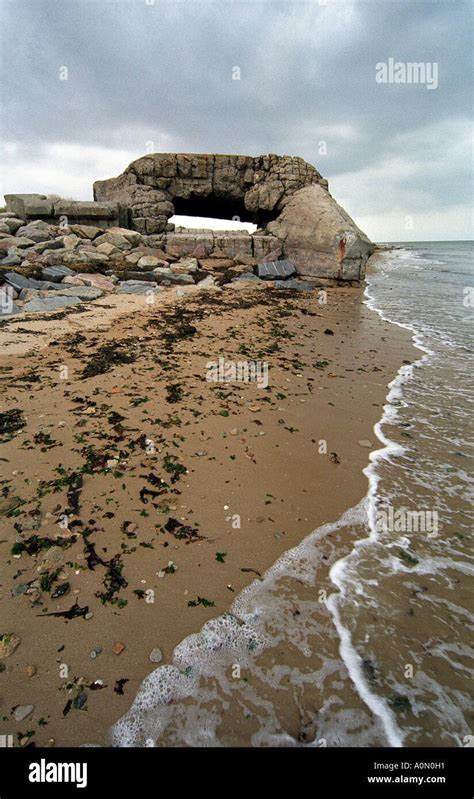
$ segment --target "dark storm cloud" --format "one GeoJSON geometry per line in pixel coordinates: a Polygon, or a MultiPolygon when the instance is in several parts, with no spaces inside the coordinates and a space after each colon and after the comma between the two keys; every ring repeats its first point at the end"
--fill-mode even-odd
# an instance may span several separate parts
{"type": "Polygon", "coordinates": [[[1,82],[4,108],[3,139],[29,149],[56,142],[145,152],[149,140],[158,149],[248,153],[273,152],[300,155],[313,163],[330,178],[367,169],[388,160],[426,164],[426,175],[420,191],[420,170],[406,176],[405,187],[412,185],[414,196],[448,206],[468,201],[464,148],[460,154],[457,137],[465,134],[470,78],[470,4],[461,0],[334,0],[305,2],[272,0],[217,1],[125,0],[3,0],[1,22],[3,49],[1,82]],[[380,85],[375,82],[375,65],[392,57],[399,61],[436,62],[439,66],[439,87],[431,91],[424,85],[380,85]],[[439,153],[429,138],[429,127],[440,130],[439,153]],[[59,81],[60,66],[68,67],[69,80],[59,81]],[[232,80],[232,67],[241,69],[241,80],[232,80]],[[433,167],[433,160],[443,163],[443,171],[433,167]],[[327,154],[321,154],[320,141],[326,142],[327,154]]]}

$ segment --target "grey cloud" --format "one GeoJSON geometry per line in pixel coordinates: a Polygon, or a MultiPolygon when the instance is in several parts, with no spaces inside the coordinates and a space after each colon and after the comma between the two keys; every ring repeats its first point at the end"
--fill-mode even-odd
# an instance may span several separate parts
{"type": "MultiPolygon", "coordinates": [[[[471,5],[463,0],[329,0],[325,3],[275,0],[155,1],[154,6],[140,0],[5,0],[1,3],[3,139],[33,146],[54,142],[133,149],[149,140],[160,142],[165,133],[172,148],[201,152],[285,153],[302,155],[330,178],[379,164],[399,151],[405,136],[405,156],[425,163],[426,157],[422,132],[428,125],[466,119],[470,87],[470,35],[471,5]],[[375,64],[391,57],[404,61],[436,61],[439,65],[439,89],[430,92],[424,85],[382,85],[375,83],[375,64]],[[69,81],[59,81],[59,66],[69,67],[69,81]],[[318,141],[327,139],[328,155],[319,155],[318,141]],[[232,81],[232,66],[241,68],[241,81],[232,81]]],[[[423,192],[447,204],[468,198],[468,175],[462,173],[459,157],[443,150],[438,157],[446,164],[443,179],[427,174],[423,192]]],[[[420,191],[418,176],[412,190],[420,191]]],[[[411,186],[408,174],[404,190],[411,186]]]]}

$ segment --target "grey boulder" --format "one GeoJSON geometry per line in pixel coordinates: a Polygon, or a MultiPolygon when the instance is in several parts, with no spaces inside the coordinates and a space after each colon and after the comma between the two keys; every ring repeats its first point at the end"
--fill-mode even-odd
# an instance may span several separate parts
{"type": "Polygon", "coordinates": [[[22,262],[22,258],[15,254],[11,253],[4,257],[0,262],[2,265],[9,266],[15,266],[21,263],[22,262]]]}
{"type": "Polygon", "coordinates": [[[26,303],[23,307],[23,311],[28,312],[46,312],[69,306],[76,305],[82,301],[78,297],[60,296],[54,296],[56,297],[36,298],[26,303]]]}
{"type": "Polygon", "coordinates": [[[16,235],[21,237],[25,237],[32,240],[36,243],[44,242],[54,237],[46,230],[32,226],[28,225],[19,228],[16,235]]]}
{"type": "Polygon", "coordinates": [[[42,277],[46,280],[52,281],[56,283],[60,283],[64,277],[68,276],[72,276],[76,273],[73,270],[66,266],[59,265],[57,266],[47,266],[42,269],[42,277]]]}
{"type": "Polygon", "coordinates": [[[257,268],[257,274],[259,278],[266,280],[284,280],[296,274],[296,268],[292,262],[287,260],[281,260],[279,261],[274,261],[266,263],[260,263],[257,268]]]}
{"type": "Polygon", "coordinates": [[[0,239],[0,249],[6,252],[12,247],[23,249],[33,246],[36,242],[29,238],[23,237],[8,236],[0,239]]]}
{"type": "Polygon", "coordinates": [[[8,217],[2,217],[2,223],[7,226],[11,235],[15,235],[15,234],[23,225],[23,221],[17,218],[6,216],[8,217]]]}
{"type": "Polygon", "coordinates": [[[26,302],[39,298],[62,297],[76,297],[82,300],[93,300],[102,296],[103,292],[99,289],[94,287],[82,285],[72,286],[66,284],[62,284],[55,290],[38,290],[27,288],[22,290],[20,298],[26,302]]]}
{"type": "Polygon", "coordinates": [[[142,281],[135,281],[131,280],[129,281],[125,281],[121,283],[116,293],[135,294],[147,294],[150,292],[156,293],[162,290],[154,283],[149,283],[142,281]]]}
{"type": "Polygon", "coordinates": [[[27,289],[46,290],[57,289],[59,285],[49,281],[43,281],[30,278],[15,272],[7,272],[4,276],[9,285],[21,293],[21,289],[27,289]]]}

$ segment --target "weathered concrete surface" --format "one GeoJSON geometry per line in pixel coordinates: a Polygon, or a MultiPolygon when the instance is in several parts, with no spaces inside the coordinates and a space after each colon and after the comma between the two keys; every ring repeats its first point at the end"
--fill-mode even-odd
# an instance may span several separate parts
{"type": "Polygon", "coordinates": [[[169,153],[158,153],[145,156],[131,163],[120,177],[94,182],[94,199],[99,202],[115,202],[129,207],[131,226],[144,235],[165,234],[163,244],[167,252],[204,258],[219,249],[226,256],[244,255],[255,258],[259,263],[284,258],[294,262],[298,273],[343,280],[358,280],[364,277],[366,260],[374,248],[369,240],[330,195],[327,182],[314,167],[300,158],[274,155],[257,156],[169,153]],[[174,233],[168,219],[175,214],[234,219],[256,223],[260,229],[253,235],[188,231],[174,233]]]}
{"type": "Polygon", "coordinates": [[[128,209],[117,202],[97,202],[65,200],[50,200],[45,195],[33,194],[6,194],[5,199],[7,211],[19,217],[24,221],[40,219],[52,224],[71,225],[75,224],[84,225],[99,225],[101,229],[121,225],[128,225],[128,209]]]}
{"type": "Polygon", "coordinates": [[[325,182],[317,170],[302,159],[286,156],[268,155],[255,157],[236,155],[158,153],[145,156],[131,163],[120,177],[94,183],[94,200],[124,202],[131,208],[134,229],[151,234],[164,231],[169,218],[175,213],[227,218],[238,216],[241,221],[250,221],[260,225],[275,217],[279,203],[289,193],[311,183],[325,182]]]}

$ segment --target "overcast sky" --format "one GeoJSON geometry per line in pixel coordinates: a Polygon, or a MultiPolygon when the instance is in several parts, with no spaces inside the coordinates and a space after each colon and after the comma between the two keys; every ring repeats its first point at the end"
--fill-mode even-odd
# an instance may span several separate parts
{"type": "Polygon", "coordinates": [[[117,175],[134,159],[148,152],[167,151],[298,155],[313,163],[329,181],[331,192],[373,240],[470,239],[472,74],[470,57],[473,4],[459,0],[201,0],[0,0],[2,135],[2,163],[0,193],[21,192],[57,193],[70,198],[92,199],[92,181],[117,175]],[[389,61],[437,64],[438,87],[430,89],[426,83],[377,83],[376,64],[389,61]]]}

